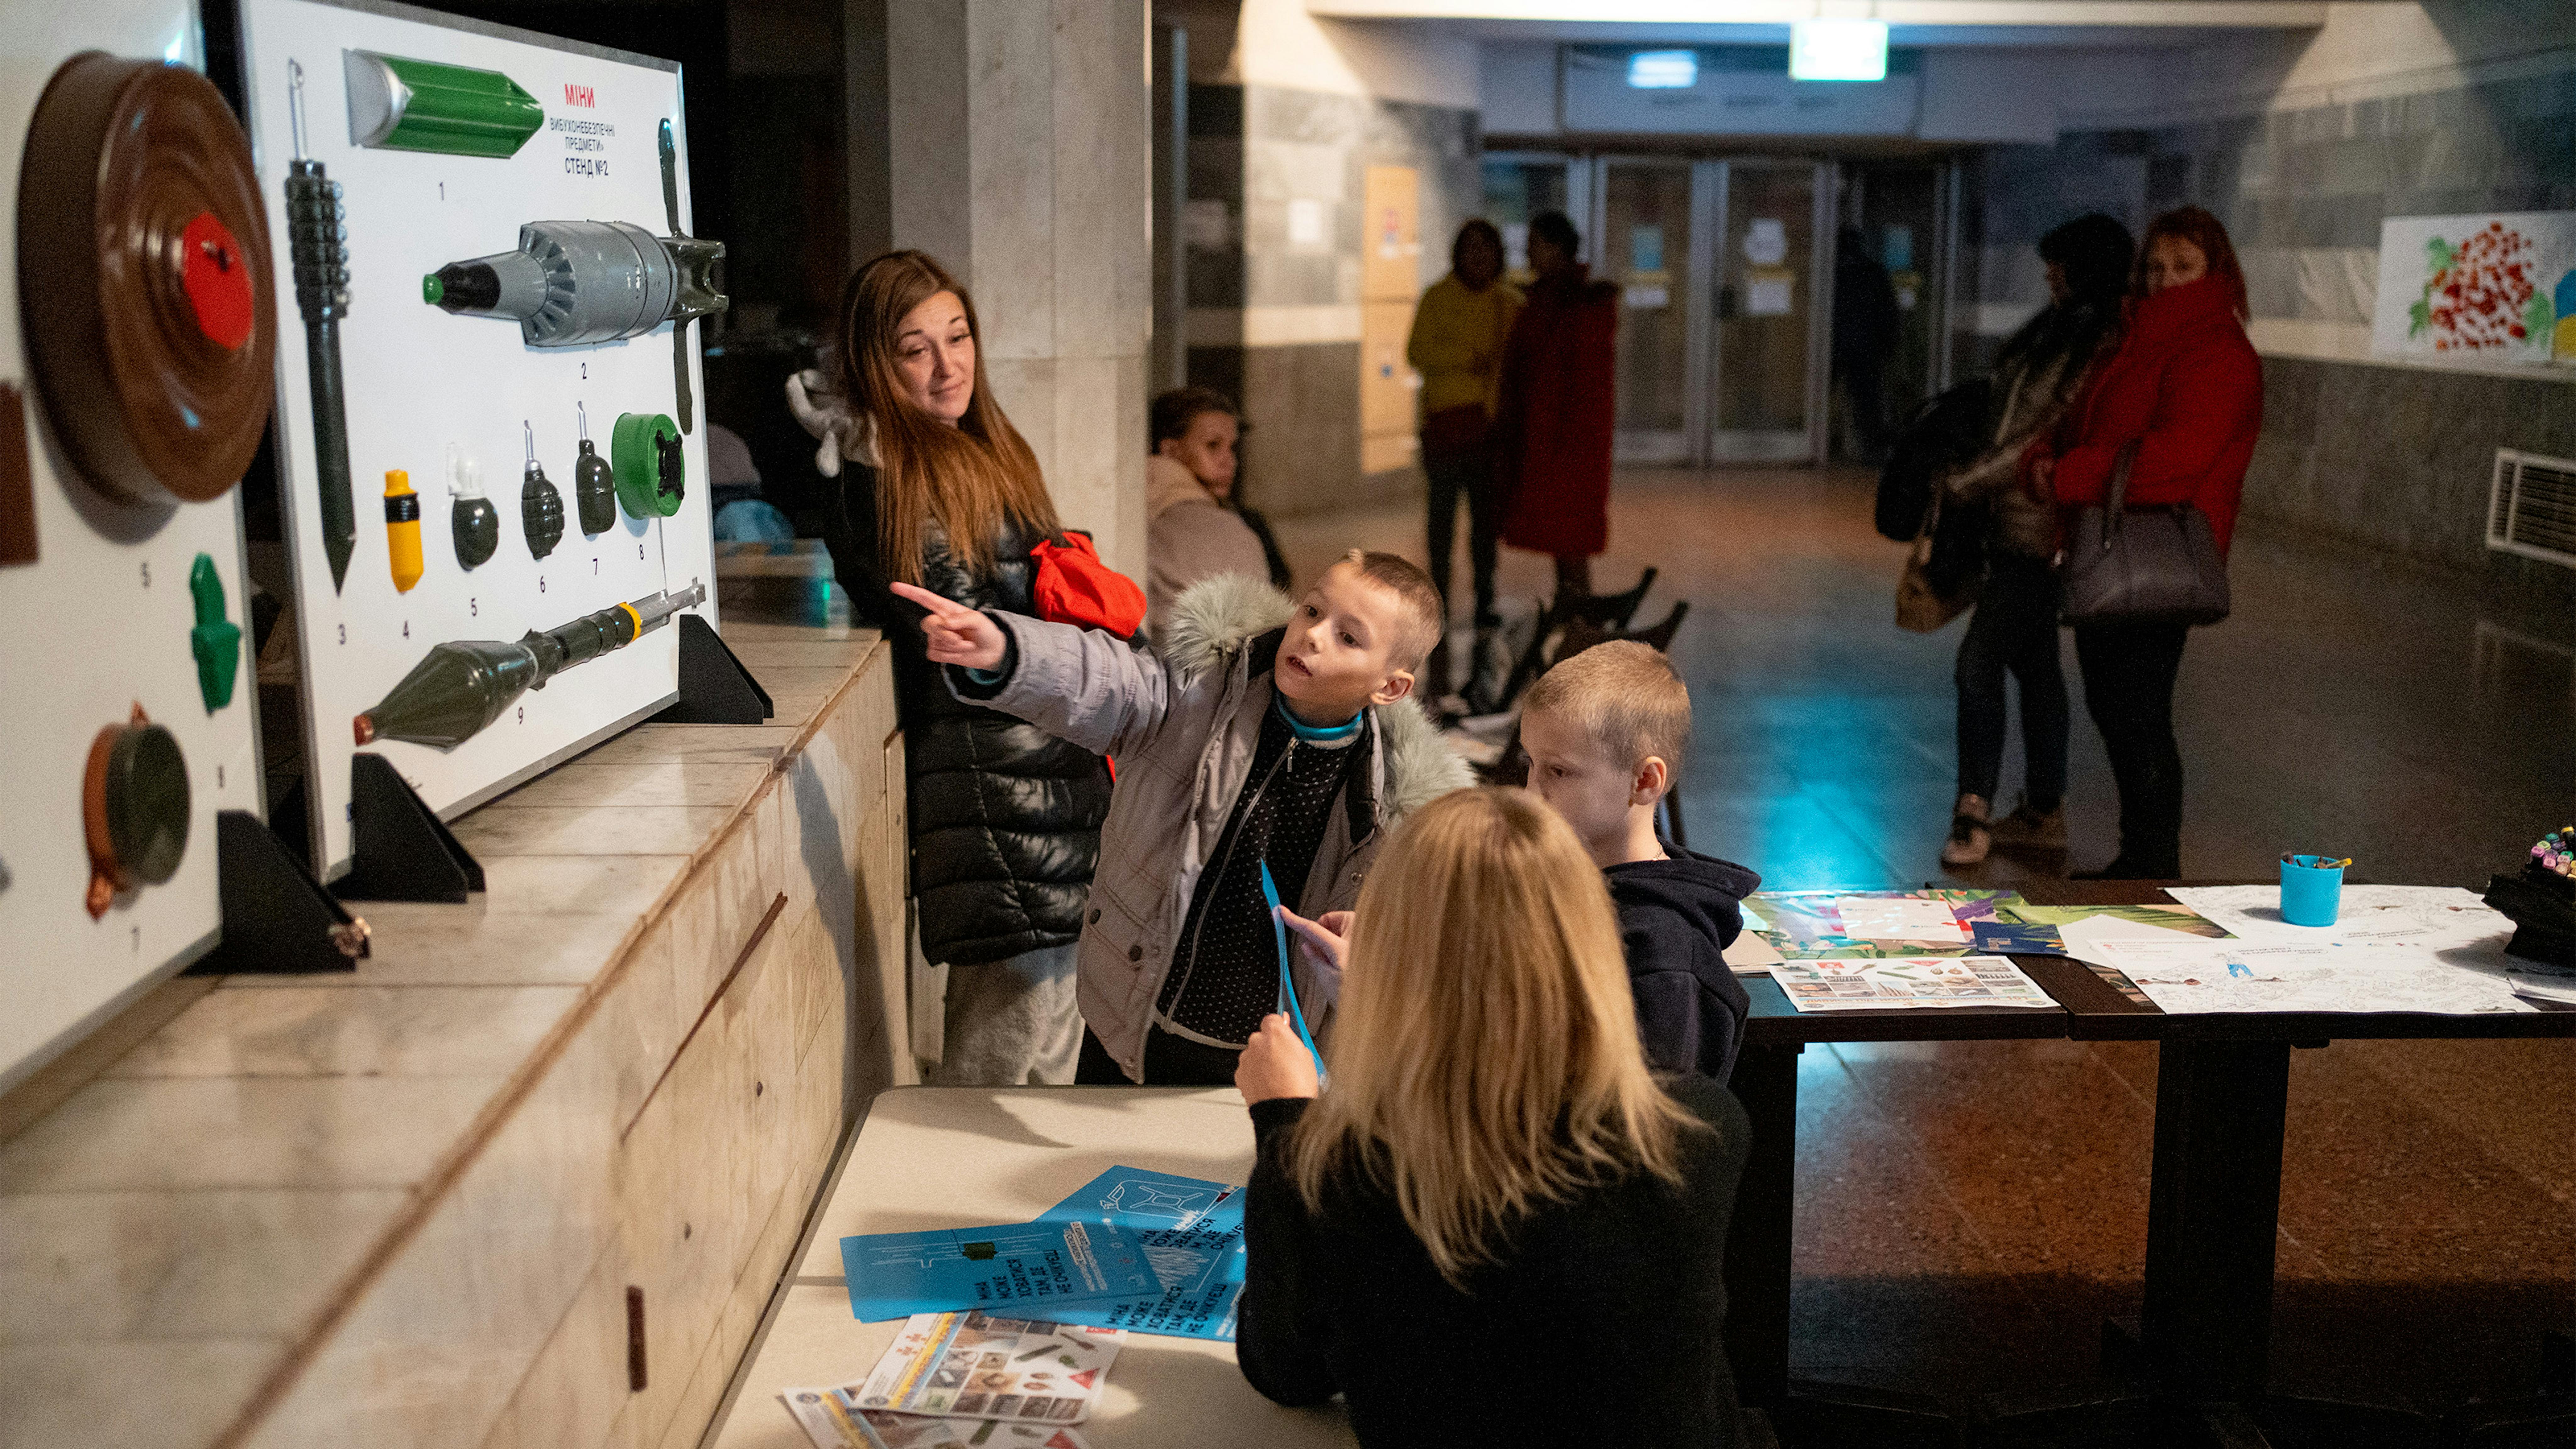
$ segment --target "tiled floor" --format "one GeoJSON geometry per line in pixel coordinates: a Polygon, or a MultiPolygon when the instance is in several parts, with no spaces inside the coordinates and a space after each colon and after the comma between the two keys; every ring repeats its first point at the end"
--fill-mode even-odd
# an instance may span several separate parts
{"type": "MultiPolygon", "coordinates": [[[[2155,1070],[2153,1047],[2058,1042],[1812,1048],[1802,1059],[1795,1363],[1800,1375],[1962,1396],[2064,1382],[2092,1371],[2099,1320],[2137,1306],[2155,1070]]],[[[2197,877],[2259,876],[2284,848],[2353,854],[2360,879],[2474,885],[2576,811],[2576,684],[2567,655],[2480,633],[2473,592],[2452,579],[2298,549],[2252,532],[2235,549],[2236,617],[2192,639],[2179,702],[2188,784],[2185,867],[2197,877]]],[[[1804,472],[1638,472],[1620,480],[1600,587],[1622,588],[1649,562],[1664,572],[1641,617],[1693,601],[1674,651],[1691,683],[1699,722],[1684,804],[1693,846],[1752,864],[1777,888],[1918,883],[1932,878],[1954,784],[1951,666],[1962,624],[1929,638],[1894,629],[1891,592],[1903,549],[1870,531],[1868,478],[1804,472]]],[[[2538,1332],[2576,1317],[2576,1042],[2343,1043],[2293,1056],[2273,1376],[2281,1389],[2439,1408],[2536,1386],[2538,1332]]],[[[1280,521],[1281,541],[1303,577],[1352,545],[1421,555],[1420,521],[1410,509],[1280,521]]],[[[2106,859],[2114,846],[2115,795],[2078,695],[2070,816],[2076,864],[2106,859]]],[[[1504,597],[1535,601],[1550,583],[1545,559],[1505,551],[1504,597]]],[[[1999,857],[1960,881],[2000,884],[2065,868],[2056,857],[1999,857]]]]}

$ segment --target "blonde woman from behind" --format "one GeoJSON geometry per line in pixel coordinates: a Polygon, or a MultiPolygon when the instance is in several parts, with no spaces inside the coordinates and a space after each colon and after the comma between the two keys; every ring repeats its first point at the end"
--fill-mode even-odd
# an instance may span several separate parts
{"type": "Polygon", "coordinates": [[[1443,795],[1397,828],[1361,892],[1330,1056],[1331,1089],[1318,1095],[1316,1066],[1285,1016],[1271,1016],[1244,1052],[1236,1079],[1252,1113],[1260,1154],[1247,1197],[1247,1278],[1238,1323],[1238,1358],[1252,1386],[1281,1404],[1312,1405],[1343,1393],[1360,1443],[1370,1446],[1602,1443],[1728,1445],[1737,1441],[1737,1403],[1723,1347],[1722,1253],[1749,1132],[1742,1109],[1719,1083],[1652,1075],[1640,1048],[1615,912],[1601,876],[1569,826],[1530,792],[1483,788],[1443,795]]]}

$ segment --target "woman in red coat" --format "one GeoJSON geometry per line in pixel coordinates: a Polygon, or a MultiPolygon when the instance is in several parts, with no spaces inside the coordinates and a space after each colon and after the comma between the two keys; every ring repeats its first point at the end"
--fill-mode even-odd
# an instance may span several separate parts
{"type": "Polygon", "coordinates": [[[1612,447],[1617,289],[1613,283],[1590,281],[1587,266],[1575,261],[1580,237],[1562,212],[1548,211],[1531,220],[1527,242],[1529,259],[1537,275],[1506,344],[1495,430],[1495,483],[1508,504],[1501,539],[1510,545],[1554,556],[1560,596],[1590,594],[1590,557],[1605,549],[1612,447]]]}
{"type": "MultiPolygon", "coordinates": [[[[2221,222],[2199,207],[2185,207],[2156,218],[2143,237],[2122,343],[2052,437],[2033,448],[2031,481],[2065,508],[2103,502],[2118,454],[2129,443],[2139,445],[2125,495],[2129,507],[2192,505],[2208,516],[2222,559],[2229,544],[2262,415],[2262,366],[2245,333],[2246,292],[2238,261],[2221,222]]],[[[2181,877],[2182,764],[2172,725],[2172,700],[2189,625],[2140,619],[2079,625],[2074,632],[2088,711],[2105,741],[2121,803],[2119,855],[2107,866],[2077,878],[2170,879],[2181,877]]]]}

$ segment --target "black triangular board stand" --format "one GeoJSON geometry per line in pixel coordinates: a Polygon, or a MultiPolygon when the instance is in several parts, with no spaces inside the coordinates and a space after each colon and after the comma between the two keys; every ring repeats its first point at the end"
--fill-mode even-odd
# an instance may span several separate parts
{"type": "Polygon", "coordinates": [[[372,752],[352,755],[352,870],[334,888],[341,899],[461,903],[485,888],[484,870],[385,758],[372,752]]]}
{"type": "Polygon", "coordinates": [[[654,717],[659,723],[732,724],[764,724],[775,713],[770,697],[714,630],[699,615],[683,613],[678,618],[680,699],[654,717]]]}
{"type": "Polygon", "coordinates": [[[220,811],[216,820],[222,936],[219,946],[187,969],[191,975],[260,973],[305,974],[354,970],[356,957],[367,954],[363,930],[265,824],[246,811],[220,811]]]}

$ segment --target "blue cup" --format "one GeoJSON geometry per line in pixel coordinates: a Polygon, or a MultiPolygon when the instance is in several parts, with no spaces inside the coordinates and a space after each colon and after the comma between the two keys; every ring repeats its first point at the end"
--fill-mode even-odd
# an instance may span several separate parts
{"type": "Polygon", "coordinates": [[[2280,914],[2286,923],[2306,927],[2329,927],[2337,922],[2344,863],[2340,858],[2285,853],[2281,858],[2280,914]]]}

